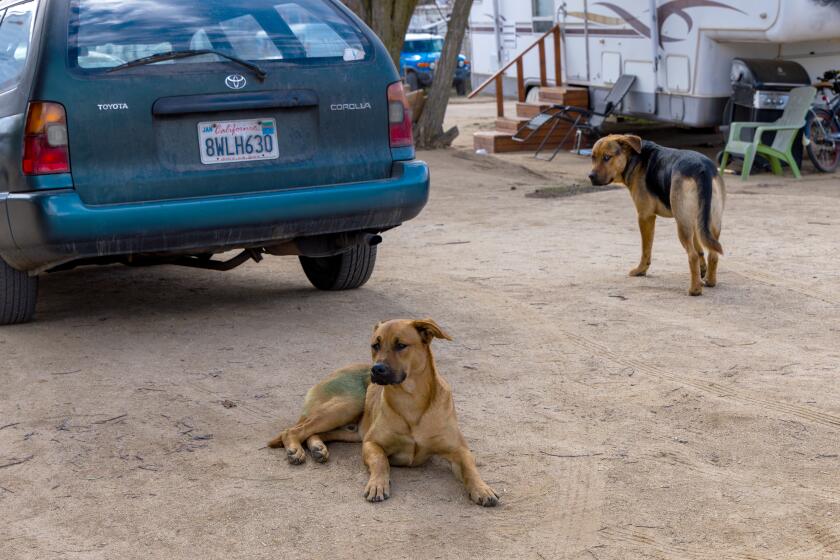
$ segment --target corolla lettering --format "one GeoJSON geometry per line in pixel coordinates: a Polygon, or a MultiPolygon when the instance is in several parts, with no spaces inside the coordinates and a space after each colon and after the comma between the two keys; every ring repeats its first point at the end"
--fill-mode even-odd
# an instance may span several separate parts
{"type": "Polygon", "coordinates": [[[360,103],[356,103],[334,104],[330,105],[330,111],[348,111],[365,110],[369,110],[372,108],[370,102],[362,102],[360,103]]]}

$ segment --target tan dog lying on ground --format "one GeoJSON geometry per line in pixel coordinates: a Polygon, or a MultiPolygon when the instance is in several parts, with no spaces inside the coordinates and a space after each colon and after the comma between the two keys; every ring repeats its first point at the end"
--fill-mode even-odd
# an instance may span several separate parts
{"type": "Polygon", "coordinates": [[[368,501],[379,502],[390,497],[390,466],[419,466],[436,454],[448,460],[456,477],[463,482],[472,501],[483,506],[497,506],[499,498],[478,473],[474,459],[458,426],[450,386],[437,372],[430,345],[434,338],[452,340],[433,320],[393,320],[376,325],[371,342],[373,365],[359,364],[336,371],[310,390],[306,396],[302,415],[295,425],[281,433],[269,443],[269,447],[286,447],[289,463],[300,464],[305,461],[304,442],[315,460],[323,463],[329,458],[325,441],[363,442],[363,457],[371,475],[364,494],[368,501]]]}
{"type": "Polygon", "coordinates": [[[632,135],[610,135],[599,140],[592,149],[593,170],[588,177],[594,185],[605,185],[614,182],[627,186],[636,207],[642,240],[642,254],[640,264],[630,272],[630,276],[644,276],[650,266],[656,216],[671,217],[676,219],[678,236],[688,256],[691,278],[689,294],[696,297],[702,294],[701,278],[705,278],[705,286],[715,287],[718,261],[723,249],[718,241],[721,231],[725,197],[725,185],[715,165],[709,158],[693,151],[665,148],[632,135]],[[704,247],[709,250],[708,265],[704,257],[704,247]]]}

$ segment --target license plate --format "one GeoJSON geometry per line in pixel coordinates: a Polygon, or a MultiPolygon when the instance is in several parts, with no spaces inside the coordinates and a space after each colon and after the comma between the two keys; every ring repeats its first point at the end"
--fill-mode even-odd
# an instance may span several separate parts
{"type": "Polygon", "coordinates": [[[276,123],[274,119],[250,119],[250,120],[203,122],[198,124],[199,147],[202,164],[220,164],[225,163],[275,159],[279,158],[276,123]]]}

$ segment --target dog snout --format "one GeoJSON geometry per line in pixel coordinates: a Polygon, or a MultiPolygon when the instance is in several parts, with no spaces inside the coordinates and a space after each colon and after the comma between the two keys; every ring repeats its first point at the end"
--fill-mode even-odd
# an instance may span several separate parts
{"type": "Polygon", "coordinates": [[[381,383],[387,381],[391,373],[390,367],[386,364],[379,362],[374,364],[371,368],[371,376],[372,380],[376,383],[381,383]]]}
{"type": "Polygon", "coordinates": [[[598,185],[599,181],[597,173],[593,171],[588,176],[589,179],[593,185],[598,185]]]}

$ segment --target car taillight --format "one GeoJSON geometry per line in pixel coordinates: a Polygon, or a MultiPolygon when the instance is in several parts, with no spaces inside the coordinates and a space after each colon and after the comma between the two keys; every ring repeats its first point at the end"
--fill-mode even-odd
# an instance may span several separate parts
{"type": "Polygon", "coordinates": [[[70,172],[67,123],[65,109],[61,104],[48,102],[31,102],[28,108],[26,120],[22,168],[25,175],[40,175],[70,172]]]}
{"type": "Polygon", "coordinates": [[[387,90],[390,140],[390,144],[392,148],[405,147],[413,146],[413,134],[410,108],[401,81],[390,85],[387,90]]]}

